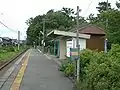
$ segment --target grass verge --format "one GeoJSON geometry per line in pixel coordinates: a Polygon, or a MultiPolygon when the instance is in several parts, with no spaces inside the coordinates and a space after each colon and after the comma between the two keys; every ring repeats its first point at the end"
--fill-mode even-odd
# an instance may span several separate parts
{"type": "Polygon", "coordinates": [[[14,49],[14,50],[5,49],[1,49],[0,52],[1,50],[0,55],[0,66],[4,63],[10,60],[14,57],[18,55],[20,53],[26,49],[24,48],[20,48],[19,52],[15,46],[14,49]]]}

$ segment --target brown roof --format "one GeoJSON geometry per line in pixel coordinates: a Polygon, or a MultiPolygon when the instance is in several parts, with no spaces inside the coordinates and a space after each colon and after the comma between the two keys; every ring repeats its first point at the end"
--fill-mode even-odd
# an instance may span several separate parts
{"type": "Polygon", "coordinates": [[[87,25],[89,26],[86,26],[82,28],[80,28],[79,32],[85,34],[92,34],[105,35],[105,33],[103,29],[97,26],[91,25],[87,25]]]}

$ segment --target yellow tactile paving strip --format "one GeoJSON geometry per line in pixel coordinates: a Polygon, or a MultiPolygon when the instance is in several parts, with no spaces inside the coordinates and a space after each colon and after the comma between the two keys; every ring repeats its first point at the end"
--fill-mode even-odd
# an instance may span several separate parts
{"type": "Polygon", "coordinates": [[[23,64],[22,65],[22,66],[19,71],[10,89],[11,90],[19,90],[21,82],[22,82],[22,79],[24,75],[24,73],[26,69],[29,58],[30,54],[30,51],[27,55],[26,53],[25,59],[24,57],[25,60],[23,64]]]}

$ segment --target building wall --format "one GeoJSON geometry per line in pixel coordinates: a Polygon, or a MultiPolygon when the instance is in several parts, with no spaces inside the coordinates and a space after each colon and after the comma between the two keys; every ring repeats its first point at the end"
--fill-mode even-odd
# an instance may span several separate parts
{"type": "Polygon", "coordinates": [[[73,41],[67,41],[66,43],[67,51],[67,55],[66,53],[67,57],[70,57],[70,48],[73,48],[73,41]]]}
{"type": "MultiPolygon", "coordinates": [[[[74,38],[73,37],[72,41],[68,41],[66,42],[67,48],[67,55],[66,53],[67,57],[70,57],[70,48],[76,48],[76,39],[74,38]]],[[[79,39],[80,50],[85,49],[86,49],[86,39],[79,39]]]]}
{"type": "Polygon", "coordinates": [[[105,35],[91,35],[91,38],[86,41],[86,48],[90,48],[88,49],[94,50],[98,49],[98,51],[104,51],[104,40],[103,36],[105,35]]]}
{"type": "Polygon", "coordinates": [[[66,40],[64,39],[60,39],[60,46],[58,47],[60,47],[59,51],[60,49],[59,53],[60,51],[59,59],[66,59],[66,51],[67,53],[66,48],[66,40]]]}
{"type": "Polygon", "coordinates": [[[79,40],[80,50],[85,49],[86,49],[86,39],[81,39],[79,40]]]}

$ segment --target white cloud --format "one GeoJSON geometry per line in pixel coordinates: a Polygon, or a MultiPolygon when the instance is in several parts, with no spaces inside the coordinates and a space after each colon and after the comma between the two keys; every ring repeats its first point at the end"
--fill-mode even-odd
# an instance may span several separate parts
{"type": "MultiPolygon", "coordinates": [[[[76,6],[79,5],[82,10],[83,11],[79,14],[84,16],[86,17],[91,13],[97,13],[96,7],[100,1],[106,1],[104,0],[92,0],[92,2],[89,8],[88,7],[89,3],[90,5],[90,0],[0,0],[0,13],[3,13],[3,15],[0,14],[0,21],[4,22],[7,26],[15,30],[19,30],[23,33],[22,38],[23,39],[25,35],[25,29],[26,31],[25,27],[27,27],[25,23],[25,21],[31,17],[35,17],[37,15],[45,13],[49,10],[52,9],[58,10],[62,8],[63,6],[66,7],[74,8],[76,11],[76,6]],[[87,9],[89,10],[86,10],[87,9]]],[[[2,30],[3,33],[6,30],[7,32],[4,34],[7,36],[12,35],[16,38],[14,34],[10,34],[12,33],[10,30],[5,29],[3,32],[2,28],[3,30],[3,26],[0,25],[0,34],[2,30]]],[[[113,4],[116,2],[113,0],[109,0],[109,2],[112,2],[113,4]]],[[[116,5],[112,5],[114,6],[116,5]]]]}

